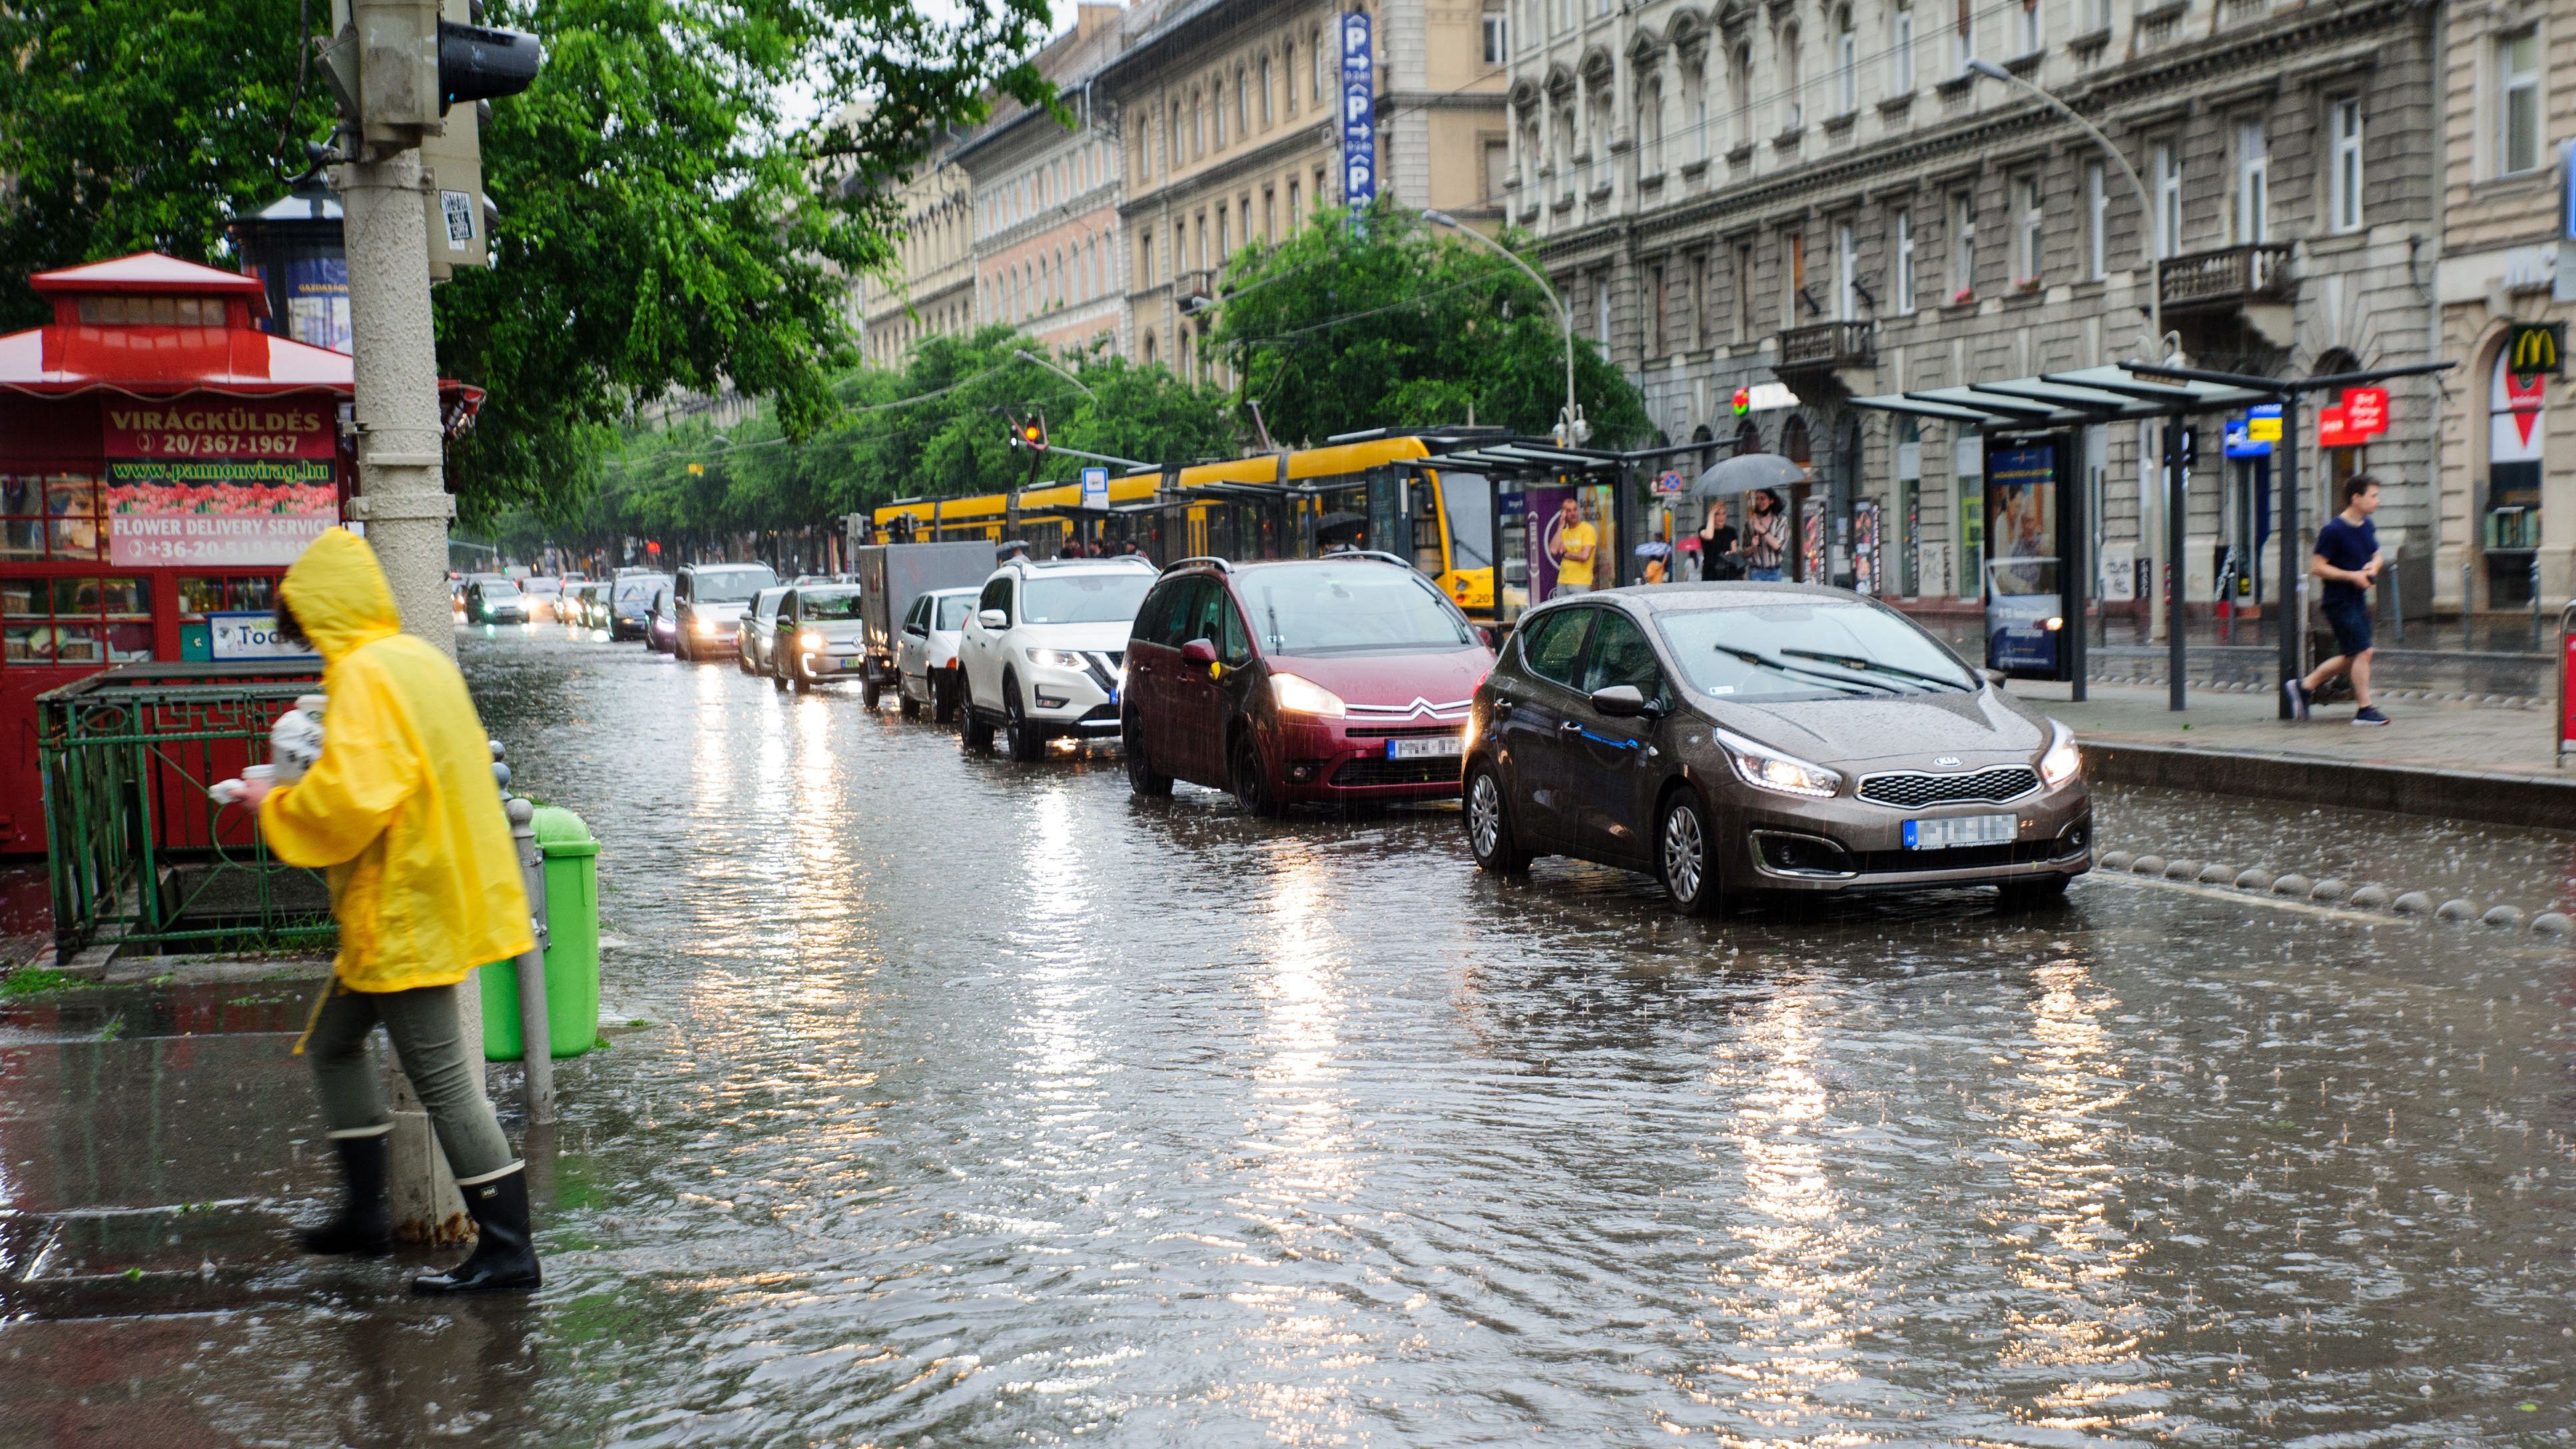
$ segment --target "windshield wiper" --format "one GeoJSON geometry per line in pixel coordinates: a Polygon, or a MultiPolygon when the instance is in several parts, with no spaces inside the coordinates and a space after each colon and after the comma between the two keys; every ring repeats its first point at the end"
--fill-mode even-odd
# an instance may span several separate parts
{"type": "Polygon", "coordinates": [[[1897,692],[1891,687],[1871,680],[1850,678],[1801,667],[1754,650],[1721,644],[1711,644],[1714,650],[1753,664],[1795,677],[1805,677],[1847,689],[1854,687],[1880,690],[1891,694],[1897,692]]]}
{"type": "Polygon", "coordinates": [[[1810,650],[1783,648],[1781,654],[1817,660],[1844,668],[1899,676],[1957,691],[1966,690],[1966,686],[1954,680],[1862,657],[1830,654],[1810,650]]]}

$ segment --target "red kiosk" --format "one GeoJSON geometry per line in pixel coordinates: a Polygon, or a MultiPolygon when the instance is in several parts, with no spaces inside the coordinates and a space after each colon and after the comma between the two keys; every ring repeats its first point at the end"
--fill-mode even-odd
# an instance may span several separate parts
{"type": "Polygon", "coordinates": [[[275,582],[308,540],[341,520],[356,469],[340,421],[354,388],[350,357],[258,329],[269,308],[260,279],[147,253],[32,276],[31,289],[53,299],[53,324],[0,337],[0,729],[0,854],[40,854],[46,849],[35,696],[116,663],[215,658],[223,652],[208,616],[271,609],[275,582]]]}

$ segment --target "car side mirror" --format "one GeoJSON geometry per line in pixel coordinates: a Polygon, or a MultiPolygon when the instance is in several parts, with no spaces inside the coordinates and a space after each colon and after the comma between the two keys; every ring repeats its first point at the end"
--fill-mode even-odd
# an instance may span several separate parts
{"type": "Polygon", "coordinates": [[[1208,666],[1218,663],[1218,655],[1216,647],[1210,639],[1198,638],[1186,642],[1182,648],[1182,656],[1185,663],[1194,666],[1208,666]]]}
{"type": "Polygon", "coordinates": [[[1614,685],[1593,692],[1589,697],[1592,708],[1606,717],[1627,718],[1645,715],[1649,709],[1648,701],[1637,687],[1630,685],[1614,685]]]}
{"type": "Polygon", "coordinates": [[[987,608],[979,611],[976,616],[979,626],[988,630],[999,631],[1007,629],[1009,624],[1009,618],[1006,611],[998,608],[987,608]]]}

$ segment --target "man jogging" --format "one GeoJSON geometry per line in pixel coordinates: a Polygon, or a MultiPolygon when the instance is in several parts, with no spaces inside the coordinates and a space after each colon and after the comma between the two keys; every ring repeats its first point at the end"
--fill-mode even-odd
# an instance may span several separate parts
{"type": "Polygon", "coordinates": [[[491,773],[488,740],[457,667],[430,644],[401,632],[394,599],[371,548],[355,535],[333,528],[316,539],[287,572],[278,590],[279,624],[289,637],[306,637],[323,657],[327,709],[321,753],[300,780],[274,787],[246,778],[240,803],[256,811],[273,854],[290,865],[326,869],[341,940],[332,976],[307,1034],[329,1135],[344,1176],[346,1197],[337,1217],[301,1237],[309,1251],[374,1255],[390,1246],[386,1177],[390,1114],[365,1042],[381,1023],[424,1107],[481,1236],[461,1267],[417,1278],[415,1290],[431,1293],[534,1289],[539,1283],[524,1175],[483,1092],[481,1044],[462,1038],[456,989],[478,965],[515,957],[532,946],[531,920],[515,849],[491,773]]]}
{"type": "Polygon", "coordinates": [[[2370,475],[2360,474],[2346,482],[2344,510],[2320,529],[2311,560],[2311,575],[2323,581],[2320,607],[2335,636],[2338,652],[2304,678],[2283,681],[2295,719],[2308,720],[2315,691],[2336,675],[2348,672],[2359,707],[2351,723],[2361,726],[2386,726],[2391,720],[2371,703],[2370,668],[2373,649],[2372,623],[2366,590],[2374,586],[2384,562],[2371,519],[2380,502],[2380,485],[2370,475]]]}

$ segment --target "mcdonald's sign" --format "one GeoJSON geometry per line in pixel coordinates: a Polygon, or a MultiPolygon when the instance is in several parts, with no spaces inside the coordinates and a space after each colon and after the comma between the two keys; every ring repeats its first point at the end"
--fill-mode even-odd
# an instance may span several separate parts
{"type": "Polygon", "coordinates": [[[2563,376],[2564,323],[2515,323],[2509,330],[2506,342],[2509,371],[2519,379],[2545,375],[2554,377],[2563,376]]]}

